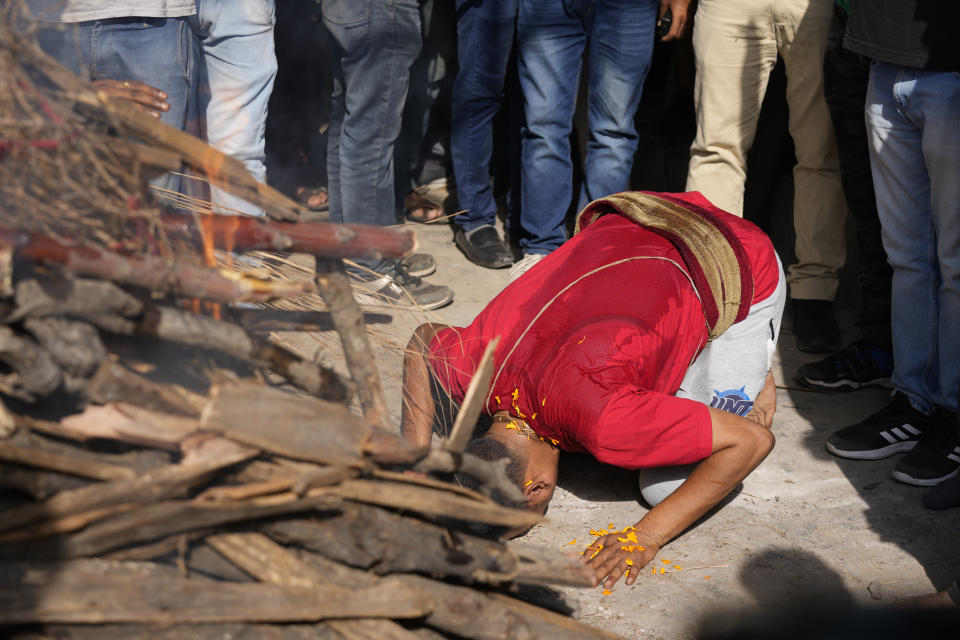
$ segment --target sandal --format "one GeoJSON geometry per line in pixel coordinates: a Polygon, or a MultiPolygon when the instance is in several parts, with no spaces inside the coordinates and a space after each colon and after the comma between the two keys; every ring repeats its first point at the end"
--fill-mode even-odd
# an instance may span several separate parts
{"type": "Polygon", "coordinates": [[[295,192],[296,200],[307,209],[311,211],[327,211],[329,206],[329,197],[327,187],[317,187],[299,186],[295,192]]]}
{"type": "Polygon", "coordinates": [[[449,224],[449,218],[444,215],[444,211],[441,207],[426,199],[415,189],[407,193],[404,199],[404,214],[408,220],[418,223],[429,224],[433,223],[440,224],[449,224]]]}

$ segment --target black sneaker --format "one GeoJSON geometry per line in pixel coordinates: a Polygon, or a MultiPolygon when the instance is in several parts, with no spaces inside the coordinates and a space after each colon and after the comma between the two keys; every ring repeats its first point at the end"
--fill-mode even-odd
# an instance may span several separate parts
{"type": "Polygon", "coordinates": [[[436,260],[432,255],[424,253],[416,253],[400,259],[400,263],[404,265],[408,274],[415,277],[422,278],[435,273],[436,269],[436,260]]]}
{"type": "Polygon", "coordinates": [[[846,458],[868,460],[876,460],[913,449],[927,428],[929,418],[913,408],[906,396],[896,393],[892,402],[882,409],[861,422],[832,433],[826,444],[826,449],[832,454],[846,458]]]}
{"type": "Polygon", "coordinates": [[[923,504],[928,508],[934,510],[940,510],[960,507],[960,473],[941,482],[927,492],[922,498],[923,504]]]}
{"type": "Polygon", "coordinates": [[[833,310],[833,302],[826,300],[805,300],[793,299],[793,329],[797,347],[801,352],[824,353],[836,351],[839,347],[840,331],[833,310]]]}
{"type": "Polygon", "coordinates": [[[468,231],[458,228],[455,233],[455,243],[470,261],[482,267],[494,269],[509,267],[513,262],[511,253],[508,246],[500,237],[496,229],[491,225],[484,225],[475,229],[468,231]]]}
{"type": "Polygon", "coordinates": [[[395,267],[383,273],[355,276],[355,293],[359,303],[377,306],[387,306],[399,309],[422,310],[433,310],[449,304],[454,299],[454,292],[447,286],[428,284],[418,277],[411,275],[404,264],[398,261],[395,267]]]}
{"type": "Polygon", "coordinates": [[[919,486],[933,486],[960,473],[960,436],[958,438],[957,419],[955,414],[938,406],[930,417],[928,427],[923,436],[911,452],[898,462],[892,474],[894,479],[904,483],[919,486]]]}
{"type": "Polygon", "coordinates": [[[890,386],[890,377],[893,371],[893,359],[890,353],[869,340],[862,339],[854,342],[838,352],[818,361],[804,364],[799,368],[798,375],[805,384],[816,387],[838,391],[854,390],[869,386],[890,386]]]}

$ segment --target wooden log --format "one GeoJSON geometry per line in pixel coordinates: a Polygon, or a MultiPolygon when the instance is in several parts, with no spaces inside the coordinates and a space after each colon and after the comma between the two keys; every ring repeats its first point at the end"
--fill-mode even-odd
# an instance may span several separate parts
{"type": "Polygon", "coordinates": [[[120,575],[103,575],[70,567],[70,563],[60,563],[42,568],[7,565],[0,567],[0,624],[67,623],[96,624],[126,622],[163,624],[178,623],[257,622],[290,622],[359,617],[414,618],[422,616],[430,610],[430,604],[419,594],[402,585],[384,584],[365,589],[352,589],[337,587],[289,588],[260,583],[241,583],[219,582],[214,586],[202,580],[120,575]]]}
{"type": "Polygon", "coordinates": [[[256,624],[248,623],[208,623],[201,625],[178,624],[162,625],[124,624],[68,625],[44,624],[44,637],[21,636],[10,640],[46,640],[51,637],[60,640],[267,640],[344,640],[343,636],[332,630],[327,623],[311,623],[256,624]]]}
{"type": "Polygon", "coordinates": [[[213,472],[251,458],[258,454],[257,450],[239,445],[226,439],[205,437],[200,438],[197,445],[190,448],[182,463],[152,470],[133,479],[126,478],[106,483],[92,485],[60,493],[43,503],[27,505],[6,511],[0,525],[0,530],[12,529],[43,519],[57,518],[102,509],[106,507],[152,502],[182,495],[192,487],[204,481],[213,472]]]}
{"type": "Polygon", "coordinates": [[[178,451],[184,438],[200,430],[199,420],[188,417],[162,413],[123,403],[112,403],[104,406],[88,405],[82,413],[65,417],[58,423],[23,420],[30,429],[83,441],[100,438],[115,440],[129,444],[178,451]]]}
{"type": "Polygon", "coordinates": [[[507,475],[506,468],[509,461],[506,459],[490,462],[467,453],[457,453],[443,449],[431,449],[426,456],[412,467],[415,471],[427,473],[462,473],[476,479],[479,483],[478,490],[485,495],[490,495],[494,490],[498,491],[508,499],[516,503],[523,504],[526,499],[519,487],[507,475]]]}
{"type": "Polygon", "coordinates": [[[315,281],[341,341],[347,366],[356,387],[357,397],[368,423],[381,427],[387,431],[394,431],[391,427],[382,382],[376,367],[376,363],[360,310],[356,302],[341,261],[321,258],[315,258],[316,277],[315,281]]]}
{"type": "Polygon", "coordinates": [[[452,530],[411,517],[406,517],[377,507],[344,503],[336,513],[327,514],[323,519],[285,519],[263,525],[260,530],[282,544],[300,546],[333,561],[380,575],[410,572],[458,578],[470,582],[497,584],[511,581],[517,572],[517,558],[501,543],[452,530]]]}
{"type": "Polygon", "coordinates": [[[443,446],[446,450],[456,453],[462,453],[469,442],[477,421],[483,409],[486,394],[489,388],[493,373],[493,354],[501,338],[497,335],[487,345],[465,395],[451,431],[443,446]]]}
{"type": "Polygon", "coordinates": [[[303,222],[292,223],[271,221],[260,218],[213,214],[202,215],[202,229],[197,229],[197,220],[194,216],[166,211],[161,218],[167,228],[193,239],[197,243],[203,243],[198,234],[207,235],[214,245],[229,251],[243,252],[252,250],[281,251],[287,250],[297,253],[305,253],[328,259],[361,258],[377,260],[387,258],[399,258],[413,252],[418,244],[412,232],[402,229],[368,225],[303,222]]]}
{"type": "Polygon", "coordinates": [[[17,426],[14,414],[9,409],[4,401],[0,397],[0,438],[7,438],[14,434],[17,426]]]}
{"type": "Polygon", "coordinates": [[[589,627],[566,616],[514,599],[502,594],[486,593],[417,576],[404,576],[402,582],[424,593],[435,606],[425,619],[426,625],[451,633],[475,640],[499,640],[503,638],[549,638],[553,640],[608,639],[621,638],[614,634],[589,627]]]}
{"type": "Polygon", "coordinates": [[[362,459],[364,441],[371,430],[344,406],[316,398],[293,394],[255,383],[216,384],[211,391],[210,400],[202,415],[201,424],[202,428],[286,457],[334,465],[355,465],[362,459]]]}
{"type": "Polygon", "coordinates": [[[7,326],[0,326],[0,360],[16,372],[24,390],[28,396],[47,396],[60,386],[63,379],[62,373],[48,352],[26,336],[18,335],[7,326]]]}
{"type": "MultiPolygon", "coordinates": [[[[434,607],[424,619],[425,623],[446,633],[478,640],[498,640],[504,638],[615,638],[619,636],[597,630],[557,613],[523,602],[502,594],[484,592],[415,575],[397,575],[387,579],[409,586],[411,590],[426,593],[434,607]]],[[[206,541],[257,578],[272,583],[306,587],[333,582],[367,588],[385,582],[367,572],[347,568],[324,558],[302,557],[256,533],[228,535],[209,537],[206,541]]]]}
{"type": "MultiPolygon", "coordinates": [[[[506,527],[530,527],[542,520],[541,516],[530,511],[506,508],[489,502],[480,502],[449,491],[402,483],[362,480],[346,480],[336,487],[326,490],[343,498],[371,504],[416,512],[431,516],[457,519],[470,522],[481,522],[492,525],[506,527]]],[[[313,491],[325,491],[323,488],[313,491]]]]}
{"type": "Polygon", "coordinates": [[[101,362],[107,358],[107,352],[96,329],[88,323],[62,318],[39,318],[31,317],[24,320],[24,327],[49,354],[62,371],[69,375],[81,377],[86,377],[92,374],[101,362]]]}
{"type": "MultiPolygon", "coordinates": [[[[205,542],[253,577],[263,582],[280,586],[307,589],[337,585],[330,577],[299,560],[295,553],[279,545],[261,533],[240,533],[236,534],[221,534],[208,537],[205,542]]],[[[346,638],[378,638],[386,640],[411,640],[415,638],[407,630],[391,620],[368,619],[329,621],[331,628],[346,638]]]]}
{"type": "Polygon", "coordinates": [[[135,470],[120,465],[56,453],[33,447],[21,447],[13,444],[0,442],[0,460],[98,480],[106,480],[129,479],[136,475],[135,470]]]}
{"type": "Polygon", "coordinates": [[[0,226],[0,240],[15,247],[19,258],[47,264],[60,265],[74,274],[98,277],[115,282],[137,286],[152,291],[168,293],[184,297],[210,300],[220,302],[261,302],[284,297],[296,297],[310,290],[308,283],[285,281],[267,281],[234,273],[229,278],[216,269],[185,263],[179,263],[159,257],[143,255],[127,256],[91,246],[74,246],[65,244],[53,238],[36,233],[0,226]]]}
{"type": "Polygon", "coordinates": [[[34,500],[44,500],[55,494],[65,490],[75,489],[86,485],[86,481],[77,477],[49,471],[32,469],[0,463],[0,489],[19,492],[28,496],[34,500]]]}
{"type": "Polygon", "coordinates": [[[469,582],[498,585],[507,583],[536,584],[559,584],[582,587],[594,586],[594,578],[574,556],[534,552],[525,546],[511,546],[387,511],[379,508],[356,504],[344,504],[336,514],[330,514],[323,519],[285,519],[262,526],[263,532],[283,544],[300,546],[333,561],[382,575],[413,572],[428,575],[453,577],[469,582]],[[383,532],[390,532],[387,539],[383,532]]]}
{"type": "Polygon", "coordinates": [[[150,306],[146,308],[137,323],[137,332],[177,343],[218,350],[254,364],[268,368],[284,377],[303,390],[326,400],[341,402],[348,398],[349,386],[332,369],[303,360],[299,355],[266,340],[248,335],[242,328],[234,324],[176,309],[150,306]]]}
{"type": "Polygon", "coordinates": [[[87,393],[92,400],[100,404],[119,402],[135,405],[154,411],[194,417],[198,417],[207,403],[207,398],[176,385],[156,383],[115,362],[105,361],[100,366],[87,386],[87,393]]]}
{"type": "Polygon", "coordinates": [[[42,521],[5,532],[0,531],[0,544],[7,544],[16,542],[37,540],[45,537],[72,532],[82,528],[91,523],[113,514],[133,508],[135,505],[121,504],[87,511],[80,513],[42,521]]]}
{"type": "MultiPolygon", "coordinates": [[[[230,308],[231,319],[245,328],[248,332],[261,333],[267,333],[279,331],[297,331],[314,332],[335,331],[332,321],[328,312],[306,311],[292,311],[266,308],[250,309],[230,308]]],[[[363,323],[368,326],[375,324],[390,324],[393,320],[393,316],[385,313],[363,312],[363,323]]]]}
{"type": "Polygon", "coordinates": [[[140,301],[110,281],[79,278],[31,278],[18,281],[15,286],[15,309],[7,321],[16,322],[28,317],[38,317],[59,316],[79,318],[87,318],[104,315],[113,316],[130,317],[138,315],[142,308],[140,301]]]}
{"type": "Polygon", "coordinates": [[[117,138],[104,140],[107,148],[121,159],[169,171],[180,171],[183,163],[179,153],[117,138]]]}

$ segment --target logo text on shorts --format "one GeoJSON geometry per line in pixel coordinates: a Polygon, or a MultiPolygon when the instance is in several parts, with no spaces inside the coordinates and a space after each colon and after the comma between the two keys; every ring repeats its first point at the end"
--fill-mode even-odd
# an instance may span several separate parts
{"type": "Polygon", "coordinates": [[[745,393],[745,385],[737,389],[732,389],[724,391],[713,390],[714,395],[709,406],[741,416],[745,416],[753,407],[753,402],[745,393]]]}

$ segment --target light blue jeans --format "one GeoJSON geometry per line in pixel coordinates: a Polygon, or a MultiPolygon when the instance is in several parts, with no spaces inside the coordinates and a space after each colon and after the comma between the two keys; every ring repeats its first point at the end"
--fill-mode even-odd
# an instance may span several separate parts
{"type": "MultiPolygon", "coordinates": [[[[268,104],[277,70],[277,63],[274,48],[275,0],[198,0],[198,15],[193,23],[195,32],[201,43],[207,82],[201,86],[200,113],[205,115],[207,141],[216,149],[241,161],[252,175],[262,182],[266,179],[265,156],[265,130],[268,104]]],[[[252,215],[264,215],[263,210],[211,185],[211,197],[219,212],[241,212],[252,215]]]]}
{"type": "Polygon", "coordinates": [[[566,240],[564,218],[572,202],[573,170],[570,141],[583,53],[589,44],[588,139],[579,205],[626,189],[638,140],[634,120],[652,55],[658,0],[519,0],[517,48],[526,124],[523,132],[521,170],[522,189],[520,246],[525,253],[547,254],[566,240]]]}
{"type": "Polygon", "coordinates": [[[960,73],[927,71],[873,62],[865,109],[873,177],[885,251],[893,268],[892,301],[892,329],[894,361],[893,388],[905,394],[916,409],[928,414],[934,404],[957,411],[960,373],[960,73]]]}
{"type": "MultiPolygon", "coordinates": [[[[166,92],[170,110],[161,114],[161,121],[178,129],[185,129],[191,77],[194,71],[190,30],[186,18],[151,18],[131,17],[66,24],[54,23],[36,23],[36,38],[42,49],[80,77],[90,81],[105,79],[124,81],[140,81],[166,92]]],[[[153,186],[174,191],[179,190],[180,180],[178,176],[169,173],[150,181],[153,186]]]]}

